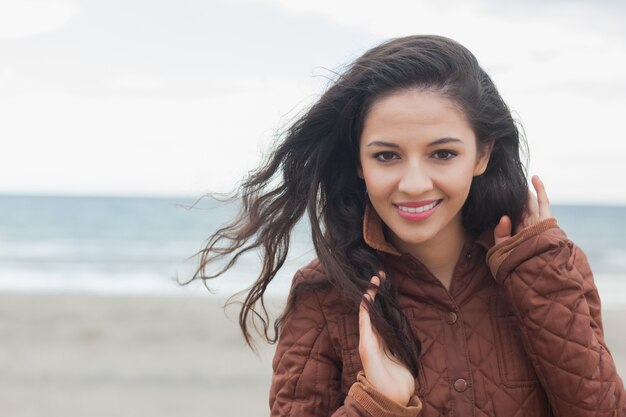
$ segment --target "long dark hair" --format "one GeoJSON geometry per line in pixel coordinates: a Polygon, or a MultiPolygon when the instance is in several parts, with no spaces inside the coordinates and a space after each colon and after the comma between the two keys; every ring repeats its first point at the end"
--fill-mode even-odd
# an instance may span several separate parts
{"type": "MultiPolygon", "coordinates": [[[[358,176],[359,160],[359,140],[368,110],[375,101],[398,90],[414,88],[438,92],[457,103],[464,112],[480,146],[493,146],[487,169],[482,175],[474,178],[468,198],[462,210],[463,227],[475,235],[495,226],[506,213],[516,225],[526,202],[527,188],[526,176],[520,158],[520,146],[525,144],[508,109],[489,76],[484,72],[471,52],[455,41],[440,36],[410,36],[390,40],[366,52],[337,77],[320,99],[289,127],[265,163],[247,176],[234,197],[241,200],[241,211],[233,221],[210,236],[205,247],[195,255],[201,255],[199,266],[192,279],[212,279],[227,271],[244,252],[261,249],[263,256],[262,270],[243,301],[239,322],[246,341],[251,344],[250,325],[261,325],[263,335],[270,342],[276,341],[282,323],[292,310],[302,285],[330,285],[340,292],[347,303],[357,307],[372,276],[382,268],[375,250],[365,244],[362,233],[362,221],[367,200],[364,181],[358,176]],[[324,273],[322,278],[292,288],[285,312],[272,326],[262,297],[268,285],[286,260],[292,228],[307,211],[313,244],[324,273]],[[206,266],[219,259],[228,259],[226,266],[211,275],[205,274],[206,266]]],[[[397,302],[392,279],[385,279],[371,310],[373,324],[391,351],[416,375],[420,346],[397,302]]]]}

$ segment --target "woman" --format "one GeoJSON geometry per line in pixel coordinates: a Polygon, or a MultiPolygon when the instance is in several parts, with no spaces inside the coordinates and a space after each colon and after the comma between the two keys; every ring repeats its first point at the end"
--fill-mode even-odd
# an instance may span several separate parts
{"type": "Polygon", "coordinates": [[[292,125],[265,165],[250,175],[240,190],[244,208],[237,219],[210,238],[195,276],[209,279],[227,270],[242,252],[261,247],[264,254],[262,272],[246,297],[239,321],[248,343],[250,318],[260,319],[265,337],[274,342],[262,297],[266,288],[286,259],[291,228],[307,211],[317,258],[296,273],[285,312],[273,327],[279,336],[275,358],[270,403],[273,416],[495,416],[624,416],[624,388],[603,338],[599,297],[585,256],[566,236],[553,218],[544,186],[536,176],[532,182],[537,195],[529,191],[519,153],[523,142],[509,111],[487,74],[468,50],[450,39],[434,36],[412,36],[388,41],[359,57],[305,114],[292,125]],[[222,272],[208,277],[201,275],[208,262],[227,255],[232,260],[222,272]]]}

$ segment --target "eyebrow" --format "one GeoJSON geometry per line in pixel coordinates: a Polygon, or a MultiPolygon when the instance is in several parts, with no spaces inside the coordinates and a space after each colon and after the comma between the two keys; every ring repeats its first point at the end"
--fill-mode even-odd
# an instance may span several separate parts
{"type": "MultiPolygon", "coordinates": [[[[438,139],[427,144],[427,146],[435,146],[448,143],[455,142],[462,143],[463,141],[457,138],[451,137],[444,137],[439,139],[438,139]]],[[[371,142],[367,145],[368,147],[373,146],[386,147],[393,148],[397,148],[401,147],[398,144],[391,142],[377,140],[371,142]]]]}

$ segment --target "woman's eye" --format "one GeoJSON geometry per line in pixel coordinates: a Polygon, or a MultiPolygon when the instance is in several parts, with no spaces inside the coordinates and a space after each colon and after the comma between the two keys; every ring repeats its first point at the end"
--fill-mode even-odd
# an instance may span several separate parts
{"type": "Polygon", "coordinates": [[[448,150],[437,150],[432,154],[435,159],[442,160],[447,160],[451,159],[457,155],[455,152],[448,150]]]}
{"type": "Polygon", "coordinates": [[[387,152],[380,152],[374,155],[375,159],[386,162],[392,160],[397,159],[398,155],[393,152],[387,152]]]}

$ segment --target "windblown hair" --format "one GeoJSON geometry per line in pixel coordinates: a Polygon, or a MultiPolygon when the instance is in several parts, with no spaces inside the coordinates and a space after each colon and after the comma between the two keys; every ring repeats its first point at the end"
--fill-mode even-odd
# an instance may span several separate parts
{"type": "MultiPolygon", "coordinates": [[[[520,149],[525,143],[510,112],[489,76],[484,72],[471,52],[453,40],[437,36],[410,36],[390,40],[366,52],[333,81],[321,98],[287,129],[265,163],[246,178],[234,198],[241,199],[242,209],[234,221],[214,233],[197,255],[201,255],[199,267],[191,279],[212,279],[226,272],[244,252],[260,250],[263,255],[262,271],[246,295],[239,317],[239,323],[247,343],[253,342],[249,325],[261,325],[264,337],[271,343],[276,341],[282,324],[297,302],[299,290],[308,285],[330,285],[340,292],[347,302],[357,308],[371,278],[383,267],[375,251],[364,243],[362,232],[362,222],[367,199],[364,182],[359,176],[359,141],[368,111],[377,100],[403,89],[416,89],[436,92],[456,103],[463,111],[476,136],[479,149],[493,148],[485,173],[473,179],[468,199],[462,209],[463,225],[470,234],[476,235],[495,226],[503,215],[509,215],[514,225],[518,223],[525,204],[527,193],[526,175],[520,159],[520,149]],[[267,287],[286,260],[292,228],[307,211],[313,244],[324,273],[322,281],[303,282],[292,289],[285,311],[272,327],[263,299],[267,287]],[[205,275],[206,266],[219,259],[227,259],[226,267],[211,275],[205,275]]],[[[370,310],[373,324],[391,351],[416,375],[421,346],[398,304],[392,279],[385,279],[370,310]]]]}

